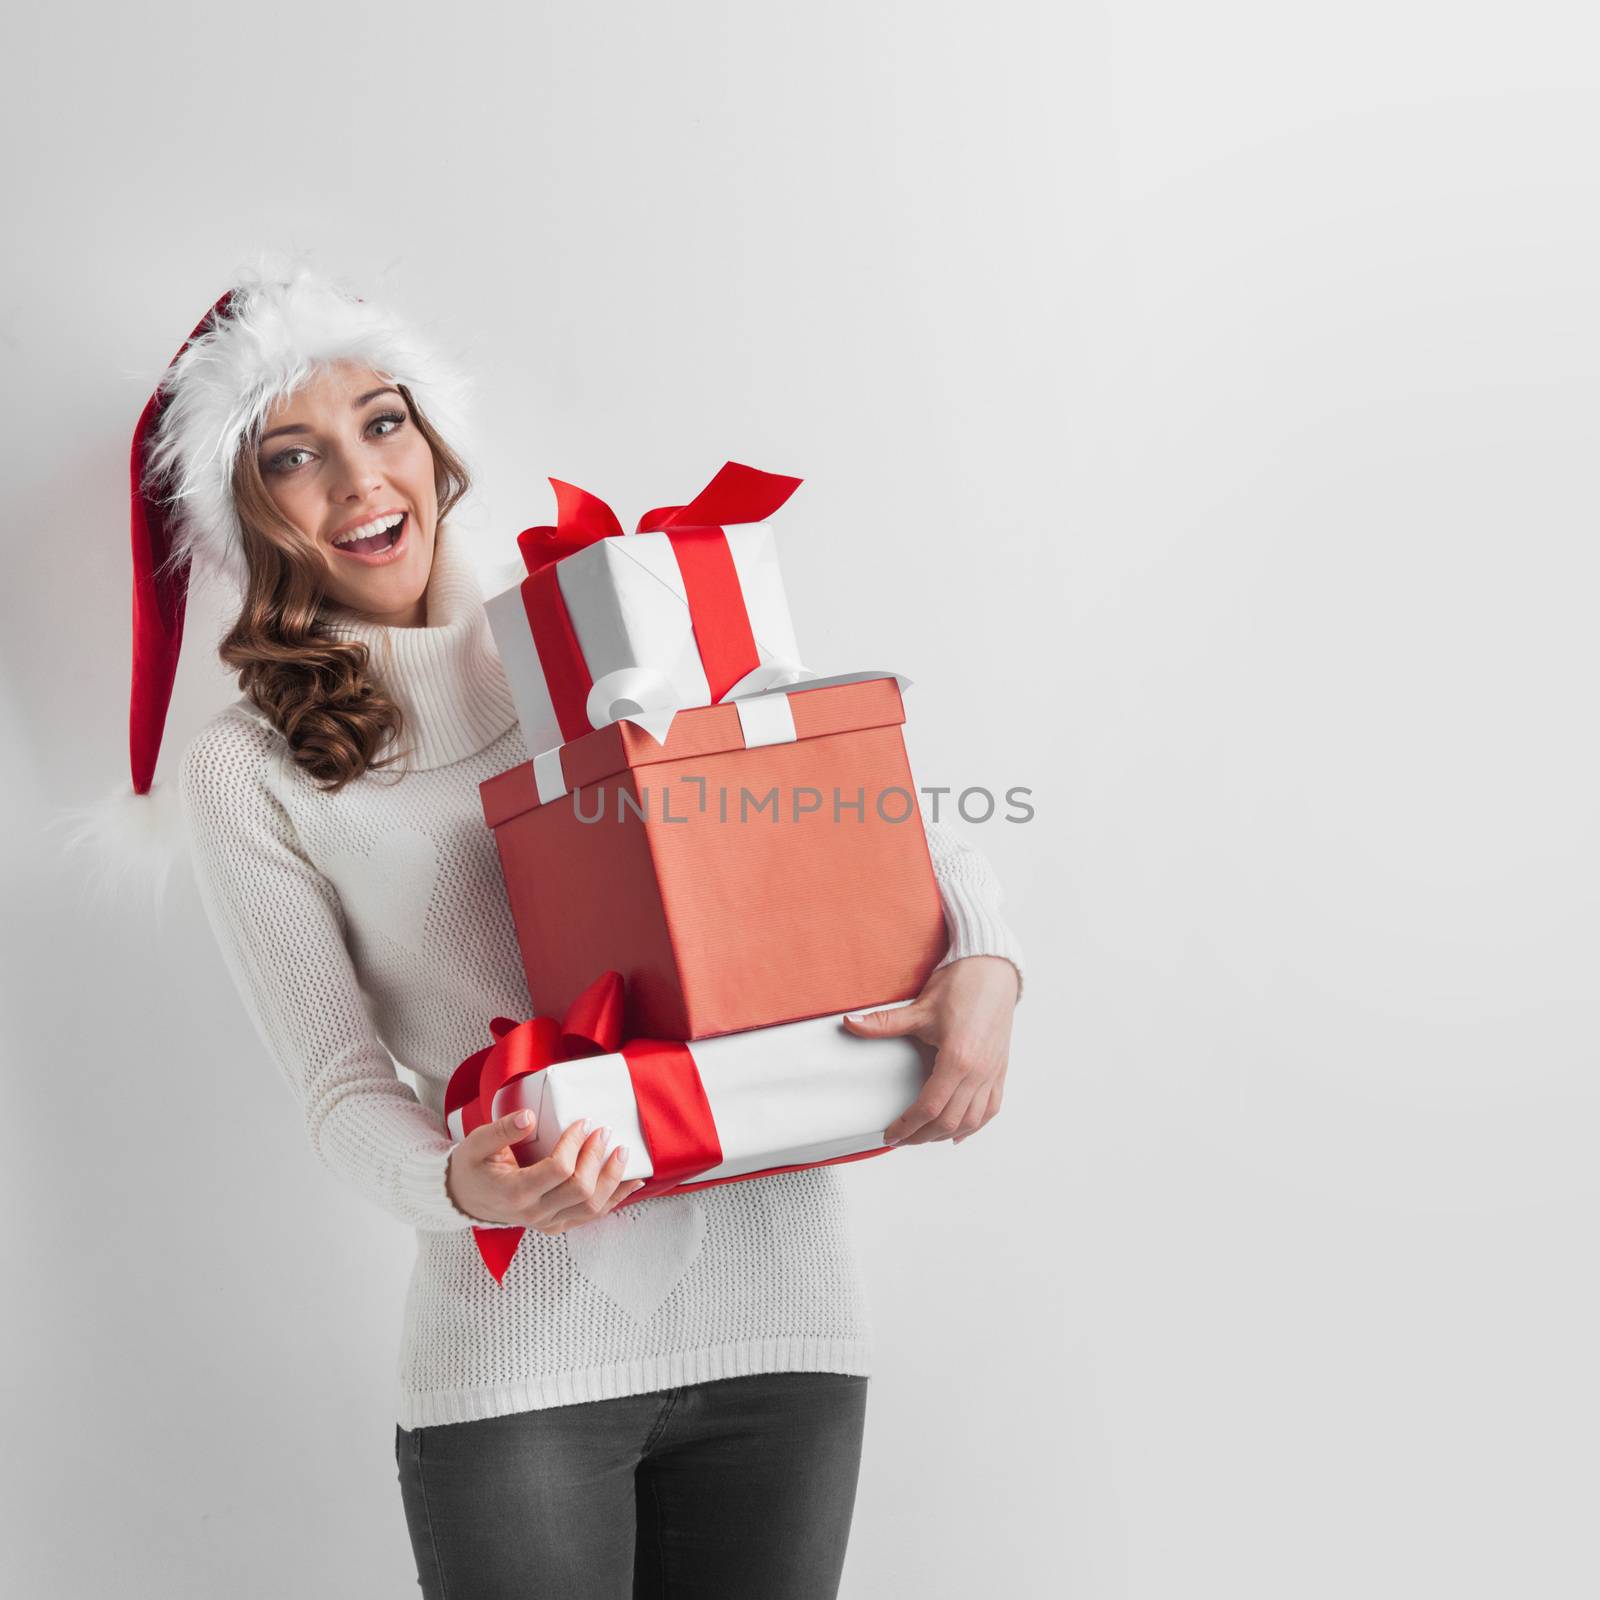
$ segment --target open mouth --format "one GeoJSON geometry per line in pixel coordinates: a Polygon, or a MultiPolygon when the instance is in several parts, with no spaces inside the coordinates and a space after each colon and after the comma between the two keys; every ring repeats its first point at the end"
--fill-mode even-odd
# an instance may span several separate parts
{"type": "Polygon", "coordinates": [[[386,529],[361,539],[334,544],[333,548],[340,554],[369,561],[380,560],[393,554],[402,542],[409,525],[409,513],[403,513],[399,519],[386,529]]]}

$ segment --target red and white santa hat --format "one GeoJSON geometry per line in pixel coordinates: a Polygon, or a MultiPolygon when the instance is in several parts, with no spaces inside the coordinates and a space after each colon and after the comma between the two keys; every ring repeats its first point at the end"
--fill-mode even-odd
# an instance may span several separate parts
{"type": "Polygon", "coordinates": [[[314,269],[303,255],[291,257],[260,254],[235,276],[235,286],[218,298],[174,357],[137,421],[130,454],[133,610],[130,754],[132,789],[121,788],[100,804],[68,813],[76,826],[66,842],[97,857],[100,883],[139,874],[142,864],[155,867],[159,887],[182,844],[181,822],[169,785],[155,785],[154,775],[180,654],[191,577],[221,580],[242,599],[247,579],[243,535],[233,498],[232,472],[240,441],[254,432],[273,406],[328,362],[357,361],[407,389],[441,435],[454,443],[464,436],[469,392],[462,370],[395,315],[314,269]]]}

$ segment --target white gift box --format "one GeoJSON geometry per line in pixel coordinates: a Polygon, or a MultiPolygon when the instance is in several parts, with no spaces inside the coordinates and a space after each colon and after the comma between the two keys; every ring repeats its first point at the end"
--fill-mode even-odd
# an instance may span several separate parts
{"type": "MultiPolygon", "coordinates": [[[[605,537],[556,563],[557,583],[596,691],[590,697],[592,727],[601,727],[636,704],[703,706],[712,698],[697,646],[685,583],[667,531],[605,537]]],[[[724,529],[762,669],[799,669],[798,649],[770,525],[732,525],[724,529]]],[[[538,753],[563,741],[524,604],[521,582],[486,601],[488,617],[530,750],[538,753]]]]}
{"type": "MultiPolygon", "coordinates": [[[[932,1068],[933,1048],[911,1036],[866,1039],[846,1031],[837,1015],[692,1041],[682,1047],[693,1056],[715,1124],[724,1159],[720,1165],[683,1180],[693,1182],[744,1175],[772,1168],[817,1163],[883,1146],[883,1131],[917,1099],[932,1068]]],[[[619,1053],[560,1062],[510,1082],[494,1098],[495,1117],[526,1106],[536,1111],[537,1123],[531,1146],[534,1160],[549,1156],[565,1128],[581,1119],[611,1129],[611,1144],[629,1149],[623,1180],[653,1176],[626,1059],[619,1053]]],[[[891,1010],[912,1002],[902,1001],[866,1010],[891,1010]]]]}

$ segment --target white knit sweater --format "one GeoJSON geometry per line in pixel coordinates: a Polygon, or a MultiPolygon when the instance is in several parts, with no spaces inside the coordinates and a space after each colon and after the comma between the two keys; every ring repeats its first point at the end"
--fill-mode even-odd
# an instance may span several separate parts
{"type": "MultiPolygon", "coordinates": [[[[464,1057],[490,1041],[489,1018],[532,1014],[495,846],[480,809],[479,783],[529,759],[473,570],[446,521],[440,524],[424,628],[388,628],[341,616],[335,631],[370,644],[375,669],[405,712],[409,764],[371,772],[330,795],[289,758],[286,741],[244,696],[220,712],[183,751],[180,784],[201,898],[247,1012],[298,1101],[313,1151],[333,1170],[418,1233],[399,1354],[397,1421],[407,1429],[641,1392],[722,1377],[793,1369],[869,1373],[871,1333],[838,1168],[818,1168],[647,1200],[554,1237],[528,1230],[501,1285],[489,1275],[444,1182],[452,1142],[441,1121],[444,1085],[464,1057]],[[421,1098],[396,1074],[395,1061],[417,1076],[421,1098]]],[[[952,942],[945,962],[981,952],[1021,961],[988,860],[946,828],[928,827],[952,942]]]]}

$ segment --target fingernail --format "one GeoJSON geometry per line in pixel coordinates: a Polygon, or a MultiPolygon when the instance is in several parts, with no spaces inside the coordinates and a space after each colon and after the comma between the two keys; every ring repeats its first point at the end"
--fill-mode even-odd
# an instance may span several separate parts
{"type": "Polygon", "coordinates": [[[624,1169],[629,1161],[629,1148],[625,1146],[618,1147],[624,1169]]]}
{"type": "Polygon", "coordinates": [[[526,1127],[533,1121],[533,1114],[531,1110],[523,1109],[515,1113],[513,1119],[515,1126],[526,1127]]]}
{"type": "Polygon", "coordinates": [[[581,1119],[579,1126],[580,1137],[586,1138],[591,1130],[591,1125],[588,1119],[581,1119]]]}

